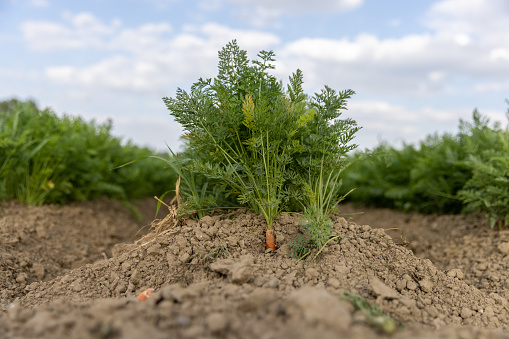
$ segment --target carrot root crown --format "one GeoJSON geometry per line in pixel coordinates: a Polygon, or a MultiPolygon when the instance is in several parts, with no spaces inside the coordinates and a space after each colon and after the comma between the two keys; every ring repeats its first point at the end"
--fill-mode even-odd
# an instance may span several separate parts
{"type": "Polygon", "coordinates": [[[152,288],[148,288],[142,292],[137,296],[138,300],[143,301],[147,300],[154,292],[155,290],[152,288]]]}
{"type": "Polygon", "coordinates": [[[275,235],[274,230],[267,230],[266,233],[266,248],[269,248],[272,249],[275,253],[276,249],[276,239],[275,235]]]}

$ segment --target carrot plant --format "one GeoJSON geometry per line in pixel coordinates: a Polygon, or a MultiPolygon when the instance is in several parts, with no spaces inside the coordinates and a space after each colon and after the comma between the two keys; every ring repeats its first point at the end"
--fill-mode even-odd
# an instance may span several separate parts
{"type": "Polygon", "coordinates": [[[172,115],[184,128],[188,146],[194,156],[192,161],[187,164],[183,171],[197,173],[213,181],[222,188],[226,196],[234,197],[238,203],[264,215],[270,231],[274,219],[283,211],[298,210],[306,200],[304,190],[308,174],[317,175],[322,170],[322,160],[327,166],[327,171],[341,169],[346,163],[344,155],[357,146],[350,143],[359,128],[353,119],[339,119],[342,109],[346,109],[346,100],[355,93],[351,90],[338,92],[326,86],[322,91],[309,98],[302,92],[303,74],[299,69],[290,77],[287,89],[269,72],[274,68],[275,54],[271,51],[261,51],[258,55],[259,59],[249,62],[246,52],[240,49],[235,40],[226,45],[219,53],[218,75],[213,79],[201,79],[192,85],[190,93],[178,88],[175,98],[162,98],[172,115]]]}
{"type": "Polygon", "coordinates": [[[487,220],[491,228],[497,227],[501,228],[509,226],[509,130],[502,128],[500,124],[495,124],[492,128],[488,127],[489,120],[477,114],[474,118],[474,124],[464,124],[464,128],[471,130],[473,137],[466,140],[464,145],[470,154],[464,163],[472,172],[472,176],[458,193],[458,197],[465,205],[465,210],[469,212],[475,210],[485,212],[487,220]]]}

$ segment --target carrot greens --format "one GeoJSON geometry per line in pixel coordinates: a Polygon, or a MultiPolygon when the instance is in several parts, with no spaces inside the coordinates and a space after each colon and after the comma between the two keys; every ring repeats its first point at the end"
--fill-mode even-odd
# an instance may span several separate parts
{"type": "Polygon", "coordinates": [[[308,175],[329,174],[340,169],[346,165],[344,154],[358,146],[350,143],[359,128],[353,119],[339,119],[342,109],[346,109],[346,101],[355,93],[351,90],[338,92],[326,86],[321,92],[309,97],[303,91],[303,74],[299,69],[291,75],[286,89],[271,73],[274,68],[275,54],[271,51],[260,51],[257,60],[250,62],[245,51],[241,50],[235,40],[226,45],[219,53],[218,75],[213,79],[200,79],[192,85],[190,92],[178,89],[174,98],[162,98],[171,114],[184,128],[189,159],[183,171],[197,173],[208,179],[211,184],[221,187],[227,197],[232,197],[237,203],[265,216],[269,230],[275,218],[283,211],[298,211],[307,203],[306,190],[308,183],[308,175]]]}

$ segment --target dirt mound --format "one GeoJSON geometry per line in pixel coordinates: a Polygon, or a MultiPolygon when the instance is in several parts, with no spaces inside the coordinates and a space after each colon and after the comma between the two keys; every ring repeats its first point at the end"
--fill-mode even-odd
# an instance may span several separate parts
{"type": "Polygon", "coordinates": [[[353,222],[364,223],[377,227],[388,229],[387,233],[400,242],[408,242],[408,246],[418,257],[430,259],[436,267],[443,270],[460,269],[464,275],[463,280],[487,294],[494,293],[509,299],[509,231],[496,229],[492,230],[488,227],[484,215],[476,213],[465,215],[420,215],[398,212],[387,209],[380,209],[374,210],[363,207],[355,207],[348,204],[341,207],[344,213],[357,213],[362,210],[367,212],[346,217],[353,222]]]}
{"type": "Polygon", "coordinates": [[[26,286],[37,281],[47,281],[61,275],[70,270],[111,256],[111,248],[117,243],[137,240],[142,223],[150,224],[149,213],[153,220],[156,203],[151,200],[137,201],[134,205],[140,208],[142,220],[138,222],[129,210],[119,203],[103,200],[92,202],[70,204],[66,206],[47,206],[37,207],[24,205],[15,201],[0,203],[0,287],[0,301],[4,304],[24,295],[26,286]]]}
{"type": "Polygon", "coordinates": [[[240,210],[228,214],[205,217],[199,221],[191,220],[178,224],[169,216],[159,224],[161,233],[134,243],[114,246],[113,257],[74,269],[50,281],[37,281],[25,286],[26,295],[4,308],[4,314],[0,319],[0,331],[16,338],[39,337],[43,338],[74,337],[90,338],[103,337],[137,338],[142,337],[158,338],[172,336],[184,338],[206,337],[257,338],[287,337],[306,338],[319,336],[337,338],[339,333],[348,338],[365,338],[380,337],[381,333],[365,324],[366,318],[350,304],[339,298],[344,291],[360,295],[372,302],[376,302],[406,328],[392,336],[398,338],[431,338],[508,338],[509,304],[503,293],[481,290],[466,282],[464,270],[452,267],[445,271],[437,269],[430,260],[416,257],[412,251],[398,244],[382,229],[375,229],[367,225],[357,224],[338,215],[334,216],[334,229],[342,241],[324,249],[317,257],[313,253],[303,261],[290,258],[288,242],[295,240],[300,231],[301,217],[284,213],[274,224],[279,248],[277,252],[265,251],[263,242],[266,225],[263,218],[248,211],[240,210]],[[134,297],[146,288],[153,288],[157,291],[145,302],[140,302],[134,297]]]}

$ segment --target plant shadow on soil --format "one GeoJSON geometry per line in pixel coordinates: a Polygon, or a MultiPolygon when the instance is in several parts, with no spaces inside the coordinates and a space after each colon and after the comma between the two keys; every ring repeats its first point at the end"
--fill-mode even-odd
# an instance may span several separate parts
{"type": "MultiPolygon", "coordinates": [[[[426,216],[340,205],[340,214],[333,215],[334,229],[342,241],[325,248],[314,261],[314,252],[303,261],[289,257],[290,248],[288,243],[295,240],[300,231],[301,216],[283,213],[274,223],[279,249],[274,253],[265,250],[264,237],[266,226],[263,217],[244,210],[177,222],[169,215],[152,223],[159,233],[138,233],[140,226],[127,209],[115,202],[99,201],[59,207],[51,206],[29,207],[13,202],[0,203],[0,274],[2,311],[0,315],[0,331],[4,338],[261,338],[375,338],[388,336],[395,338],[509,338],[509,304],[506,284],[509,249],[509,231],[491,231],[481,216],[426,216]],[[394,333],[387,334],[366,324],[367,319],[349,303],[339,298],[345,291],[359,295],[378,306],[403,326],[394,333]],[[135,296],[147,288],[154,288],[156,293],[142,303],[135,296]],[[364,210],[362,215],[347,214],[364,210]]],[[[146,215],[153,215],[155,202],[139,202],[146,215]]]]}

